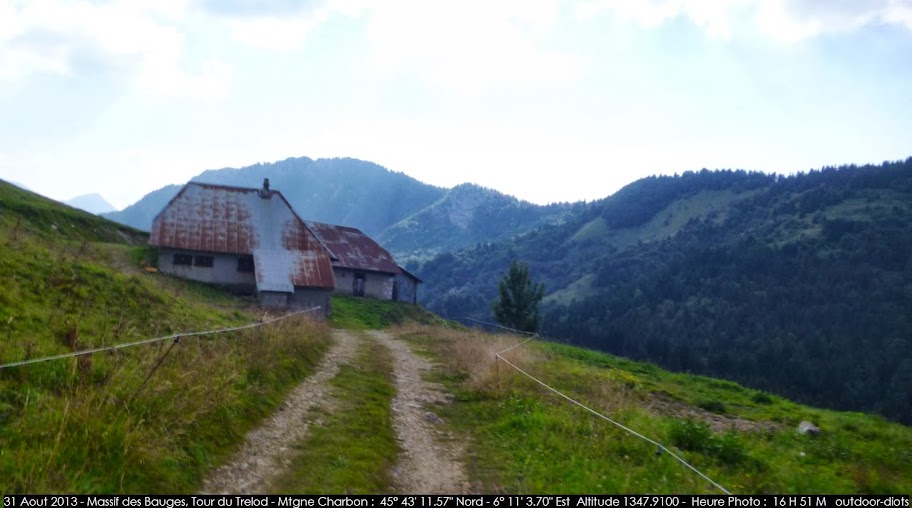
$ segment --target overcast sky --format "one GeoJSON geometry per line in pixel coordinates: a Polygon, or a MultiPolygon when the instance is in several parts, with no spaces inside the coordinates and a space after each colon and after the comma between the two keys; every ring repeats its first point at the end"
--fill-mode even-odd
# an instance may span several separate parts
{"type": "Polygon", "coordinates": [[[206,169],[243,166],[293,157],[352,157],[368,160],[432,184],[447,186],[470,181],[538,203],[600,198],[643,176],[704,168],[738,168],[787,173],[836,164],[904,159],[912,154],[912,0],[465,0],[454,2],[383,0],[175,0],[0,0],[0,176],[59,200],[97,191],[119,209],[167,183],[182,183],[206,169]]]}

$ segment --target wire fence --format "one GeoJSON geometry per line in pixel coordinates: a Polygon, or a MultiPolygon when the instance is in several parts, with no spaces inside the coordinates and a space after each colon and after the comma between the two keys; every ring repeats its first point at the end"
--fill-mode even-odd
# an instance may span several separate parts
{"type": "Polygon", "coordinates": [[[530,336],[528,338],[499,352],[495,353],[495,360],[503,362],[536,383],[570,403],[579,407],[595,416],[612,424],[632,435],[649,443],[668,454],[682,464],[725,494],[732,495],[729,491],[700,471],[666,446],[610,418],[561,392],[522,369],[502,356],[504,354],[526,344],[532,340],[541,337],[536,333],[523,331],[493,323],[486,322],[466,317],[467,320],[530,336]]]}
{"type": "Polygon", "coordinates": [[[184,338],[232,332],[264,326],[295,316],[313,312],[322,308],[320,305],[306,309],[293,312],[271,319],[240,326],[217,329],[179,333],[109,346],[94,348],[56,355],[13,362],[0,365],[0,369],[9,368],[50,361],[93,354],[101,352],[110,351],[169,340],[177,340],[184,338]]]}
{"type": "MultiPolygon", "coordinates": [[[[536,333],[528,332],[470,318],[466,318],[467,320],[528,336],[526,339],[495,354],[496,361],[501,361],[543,387],[569,402],[633,435],[651,444],[664,451],[725,494],[731,494],[730,492],[690,464],[666,446],[641,434],[574,399],[556,389],[525,371],[502,356],[506,353],[522,346],[535,339],[541,337],[536,333]]],[[[245,325],[209,330],[178,333],[108,346],[77,351],[56,355],[13,362],[0,365],[0,369],[9,368],[50,361],[87,355],[169,340],[173,340],[175,345],[182,338],[195,337],[232,332],[255,328],[271,324],[295,316],[317,311],[323,307],[318,306],[293,312],[271,319],[245,325]]],[[[163,360],[164,356],[158,361],[163,360]]]]}

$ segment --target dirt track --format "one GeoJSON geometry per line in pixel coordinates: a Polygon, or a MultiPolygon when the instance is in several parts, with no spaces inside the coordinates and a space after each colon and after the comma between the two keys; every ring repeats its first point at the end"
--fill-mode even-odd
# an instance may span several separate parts
{"type": "Polygon", "coordinates": [[[442,386],[424,381],[420,375],[432,367],[427,360],[414,354],[405,343],[380,330],[370,333],[374,338],[391,350],[395,364],[394,372],[397,394],[392,403],[395,430],[404,451],[399,463],[393,472],[399,492],[413,494],[451,494],[467,492],[467,482],[463,464],[460,459],[461,451],[451,442],[447,443],[445,433],[437,428],[443,422],[432,412],[425,408],[429,405],[446,404],[448,400],[442,386]]]}
{"type": "Polygon", "coordinates": [[[428,362],[411,351],[407,344],[382,331],[375,331],[365,335],[345,330],[333,330],[333,337],[335,342],[318,367],[315,373],[294,389],[279,411],[247,435],[244,445],[226,464],[212,471],[205,481],[201,494],[242,494],[267,493],[272,480],[285,470],[293,457],[294,446],[306,437],[317,407],[331,411],[334,405],[329,382],[338,373],[340,366],[354,361],[359,340],[375,340],[389,349],[394,359],[394,381],[397,393],[392,403],[393,423],[402,451],[399,462],[392,471],[396,492],[414,494],[465,493],[468,487],[459,449],[446,439],[446,435],[439,427],[442,421],[426,407],[447,403],[448,397],[441,386],[424,381],[420,375],[432,367],[428,362]]]}
{"type": "Polygon", "coordinates": [[[317,405],[331,403],[328,397],[330,391],[328,383],[338,372],[341,365],[352,362],[357,348],[357,339],[345,331],[334,331],[333,336],[335,343],[322,360],[315,373],[294,389],[279,411],[247,435],[243,446],[228,463],[212,472],[205,480],[202,493],[215,494],[242,494],[265,493],[272,479],[288,465],[294,444],[306,436],[311,422],[313,410],[317,405]]]}

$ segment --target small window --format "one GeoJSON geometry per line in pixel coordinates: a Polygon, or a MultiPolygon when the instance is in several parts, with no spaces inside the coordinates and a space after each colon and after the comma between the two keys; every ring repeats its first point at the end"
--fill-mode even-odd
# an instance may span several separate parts
{"type": "Polygon", "coordinates": [[[212,267],[214,262],[213,256],[197,255],[194,259],[194,265],[198,267],[212,267]]]}
{"type": "Polygon", "coordinates": [[[238,258],[237,269],[238,272],[247,273],[254,273],[254,260],[252,256],[243,256],[238,258]]]}
{"type": "Polygon", "coordinates": [[[193,265],[193,256],[185,254],[174,254],[173,259],[173,265],[193,265]]]}

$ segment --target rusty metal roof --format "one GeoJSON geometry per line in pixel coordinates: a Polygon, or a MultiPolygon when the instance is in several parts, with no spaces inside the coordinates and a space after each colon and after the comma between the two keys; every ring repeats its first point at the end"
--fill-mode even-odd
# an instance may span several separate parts
{"type": "Polygon", "coordinates": [[[400,268],[386,249],[358,229],[354,228],[309,221],[304,221],[307,225],[329,252],[333,259],[333,265],[337,267],[397,274],[401,272],[400,268]]]}
{"type": "Polygon", "coordinates": [[[279,191],[222,186],[192,182],[183,187],[153,221],[150,244],[170,248],[218,253],[254,255],[258,290],[291,292],[295,286],[306,287],[335,288],[330,256],[321,243],[298,216],[279,191]]]}

